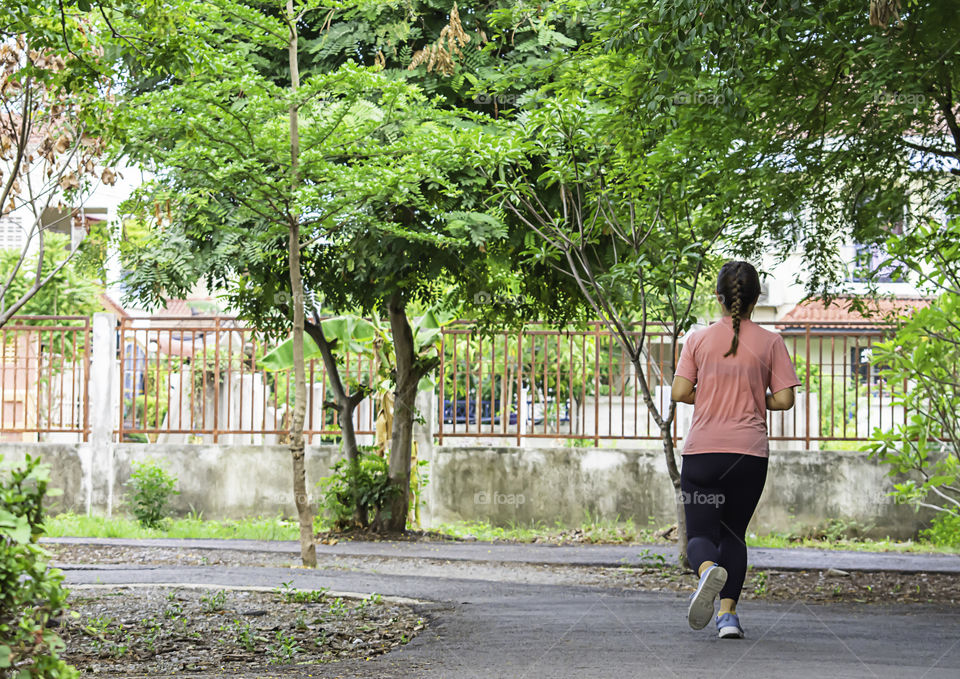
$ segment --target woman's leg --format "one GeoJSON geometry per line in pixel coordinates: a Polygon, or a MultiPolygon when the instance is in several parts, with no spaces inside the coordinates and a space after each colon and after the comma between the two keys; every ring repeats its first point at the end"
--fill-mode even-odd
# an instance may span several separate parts
{"type": "Polygon", "coordinates": [[[719,544],[719,529],[722,516],[720,506],[699,501],[720,492],[714,485],[716,478],[714,474],[716,465],[713,459],[719,454],[705,453],[683,456],[681,471],[681,489],[683,496],[687,535],[687,555],[689,563],[701,575],[706,565],[718,562],[721,556],[719,544]]]}
{"type": "Polygon", "coordinates": [[[721,612],[734,611],[744,583],[747,567],[747,548],[745,542],[746,531],[763,491],[767,470],[768,458],[746,455],[740,455],[738,460],[732,460],[727,470],[719,481],[723,495],[721,523],[722,529],[719,542],[719,562],[728,571],[728,578],[721,592],[721,612]]]}

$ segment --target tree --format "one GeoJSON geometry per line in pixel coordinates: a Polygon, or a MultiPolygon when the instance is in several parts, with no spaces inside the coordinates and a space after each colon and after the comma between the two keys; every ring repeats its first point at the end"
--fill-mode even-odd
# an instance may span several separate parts
{"type": "MultiPolygon", "coordinates": [[[[899,501],[935,510],[942,515],[960,519],[960,325],[957,321],[960,309],[960,220],[956,216],[944,221],[930,221],[890,241],[891,257],[885,262],[915,272],[922,277],[926,288],[938,295],[929,306],[916,311],[908,317],[896,319],[895,334],[885,341],[874,345],[872,361],[881,366],[880,375],[887,383],[908,385],[897,393],[894,404],[904,409],[904,421],[887,430],[876,428],[867,447],[872,456],[889,466],[890,476],[896,479],[892,495],[899,501]]],[[[960,202],[960,193],[947,202],[950,213],[955,215],[960,202]]]]}
{"type": "MultiPolygon", "coordinates": [[[[324,241],[304,255],[307,285],[329,310],[388,315],[396,360],[393,380],[395,387],[390,459],[391,508],[381,516],[380,530],[403,531],[406,525],[411,467],[412,434],[417,384],[438,364],[435,356],[419,352],[407,311],[412,303],[428,306],[445,296],[462,300],[489,286],[492,250],[503,232],[497,215],[480,213],[483,193],[490,184],[475,165],[490,158],[476,150],[492,138],[483,136],[490,119],[485,110],[493,103],[493,115],[499,115],[498,98],[474,96],[473,91],[505,66],[519,71],[549,63],[556,45],[569,39],[526,11],[517,23],[531,23],[536,30],[520,30],[520,40],[506,36],[485,46],[488,4],[470,3],[461,10],[457,4],[414,3],[405,7],[357,2],[346,4],[318,25],[303,25],[304,45],[312,58],[304,67],[310,72],[335,72],[348,58],[381,65],[384,78],[415,83],[424,91],[434,93],[433,111],[419,128],[386,128],[387,140],[396,150],[368,158],[399,169],[402,159],[415,165],[408,191],[381,194],[365,203],[364,212],[339,222],[324,241]],[[452,294],[440,281],[454,282],[452,294]]],[[[268,291],[254,286],[245,291],[236,302],[243,307],[268,291]]],[[[320,346],[322,340],[308,322],[306,327],[320,346]]],[[[275,280],[264,274],[259,280],[275,280]]]]}
{"type": "Polygon", "coordinates": [[[237,3],[194,4],[188,11],[211,32],[197,38],[198,63],[168,87],[138,96],[125,103],[125,152],[157,169],[160,179],[141,193],[140,213],[149,221],[152,203],[174,196],[170,220],[156,226],[151,248],[131,255],[131,287],[144,300],[158,302],[165,293],[189,289],[198,278],[206,278],[215,287],[232,288],[241,298],[255,288],[283,292],[290,302],[281,308],[273,307],[274,297],[242,301],[236,306],[266,332],[293,329],[295,396],[290,440],[304,563],[313,564],[312,512],[307,501],[303,455],[302,424],[306,405],[302,337],[307,309],[303,276],[313,260],[305,252],[331,236],[342,219],[367,229],[374,221],[361,208],[376,196],[405,195],[417,180],[409,163],[384,164],[386,131],[400,129],[426,106],[424,98],[403,82],[391,81],[375,70],[348,63],[332,72],[311,72],[299,80],[298,24],[306,19],[287,3],[283,14],[258,11],[237,3]],[[289,85],[275,83],[274,73],[262,74],[248,55],[252,48],[282,50],[289,57],[289,85]],[[228,14],[242,19],[239,24],[220,18],[228,14]]]}
{"type": "MultiPolygon", "coordinates": [[[[604,55],[626,51],[645,56],[616,78],[625,95],[634,95],[634,107],[640,115],[667,114],[681,101],[693,101],[713,118],[738,128],[736,138],[757,148],[757,159],[782,167],[776,193],[768,194],[769,207],[798,216],[782,228],[753,224],[769,248],[782,254],[799,246],[804,258],[803,279],[808,291],[828,297],[842,290],[848,269],[839,258],[837,245],[847,239],[878,246],[897,230],[926,221],[940,212],[960,173],[960,125],[956,105],[960,71],[954,43],[960,20],[950,0],[914,0],[904,4],[902,13],[890,12],[894,3],[839,0],[811,4],[780,0],[761,4],[732,0],[705,4],[688,0],[634,0],[603,9],[604,24],[598,35],[604,55]]],[[[738,253],[748,257],[759,240],[748,239],[738,253]]]]}
{"type": "Polygon", "coordinates": [[[39,11],[28,18],[13,16],[2,22],[4,33],[0,46],[0,59],[3,63],[0,81],[3,103],[0,113],[0,219],[22,235],[19,257],[5,258],[0,275],[0,328],[48,284],[60,275],[76,253],[75,248],[52,248],[60,257],[48,257],[49,233],[65,229],[82,219],[80,208],[97,182],[113,184],[116,173],[101,164],[106,144],[98,134],[108,116],[101,88],[108,84],[107,78],[91,68],[101,58],[102,50],[82,22],[64,20],[63,35],[73,34],[73,51],[51,44],[49,24],[53,19],[39,11]],[[23,285],[27,269],[31,276],[29,285],[23,285]]]}
{"type": "MultiPolygon", "coordinates": [[[[75,259],[71,260],[69,237],[59,233],[46,236],[44,256],[47,260],[41,267],[45,270],[55,274],[19,308],[24,315],[78,316],[87,315],[102,309],[97,296],[103,291],[103,287],[78,267],[75,259]],[[64,261],[68,262],[62,266],[57,266],[64,261]]],[[[25,260],[20,270],[9,283],[6,295],[12,299],[22,299],[35,282],[35,271],[39,268],[36,254],[25,260]]],[[[15,249],[0,250],[0,271],[5,272],[11,271],[23,253],[15,249]]]]}
{"type": "Polygon", "coordinates": [[[715,246],[730,218],[722,181],[703,179],[713,168],[696,175],[684,167],[684,161],[663,148],[645,157],[633,157],[606,128],[612,113],[596,103],[572,96],[558,96],[544,101],[538,110],[528,113],[513,131],[524,140],[516,164],[501,183],[501,199],[524,227],[519,235],[527,246],[522,255],[532,262],[546,263],[564,276],[579,293],[581,302],[607,327],[634,366],[645,405],[660,430],[666,466],[675,491],[682,561],[685,553],[684,513],[672,429],[676,406],[675,402],[664,410],[646,370],[647,332],[657,324],[670,334],[667,365],[672,379],[679,338],[696,320],[692,313],[701,277],[714,269],[717,258],[715,246]]]}
{"type": "MultiPolygon", "coordinates": [[[[164,294],[188,290],[200,277],[226,292],[233,306],[265,332],[277,334],[292,330],[295,343],[301,318],[321,303],[336,310],[388,311],[396,355],[396,409],[404,414],[394,419],[390,483],[403,490],[383,525],[401,531],[405,526],[414,397],[419,379],[431,370],[437,359],[419,355],[405,311],[411,299],[427,299],[436,286],[437,274],[463,265],[462,253],[481,244],[496,227],[484,216],[465,212],[464,188],[481,180],[461,168],[462,151],[476,134],[451,124],[414,86],[376,66],[366,68],[347,62],[330,71],[308,70],[296,90],[278,82],[271,64],[247,55],[285,49],[295,83],[300,51],[294,44],[294,31],[326,20],[322,14],[302,15],[296,22],[238,4],[213,3],[190,6],[193,17],[204,16],[211,35],[196,38],[199,63],[159,90],[138,95],[125,104],[125,152],[158,169],[158,182],[144,188],[130,206],[145,222],[156,221],[153,205],[171,203],[169,218],[163,210],[145,249],[128,253],[129,285],[142,300],[159,303],[164,294]],[[244,20],[240,25],[216,23],[226,10],[244,20]],[[255,38],[245,33],[244,25],[259,27],[255,38]],[[445,213],[455,200],[462,211],[445,213]],[[280,134],[281,112],[288,131],[280,134]],[[433,261],[420,255],[425,251],[434,252],[433,261]],[[468,179],[451,180],[456,172],[468,179]]],[[[303,423],[295,416],[292,434],[295,467],[302,469],[299,443],[293,433],[303,423]]],[[[321,349],[325,342],[314,323],[302,321],[321,349]]],[[[302,349],[294,350],[293,363],[302,366],[302,349]]],[[[300,510],[304,543],[308,517],[300,510]]]]}

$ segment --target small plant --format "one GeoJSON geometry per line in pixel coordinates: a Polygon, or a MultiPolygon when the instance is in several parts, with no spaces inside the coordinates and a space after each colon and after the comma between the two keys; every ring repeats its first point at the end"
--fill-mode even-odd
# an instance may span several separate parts
{"type": "Polygon", "coordinates": [[[283,583],[281,587],[274,590],[274,593],[281,597],[285,603],[316,603],[322,600],[329,588],[324,587],[319,590],[306,590],[302,591],[293,588],[292,581],[283,583]]]}
{"type": "Polygon", "coordinates": [[[338,597],[328,605],[328,613],[336,617],[344,617],[348,611],[348,607],[341,597],[338,597]]]}
{"type": "Polygon", "coordinates": [[[133,514],[141,525],[147,528],[158,528],[163,520],[167,515],[168,505],[172,496],[180,493],[176,489],[177,479],[165,471],[159,464],[152,462],[134,462],[132,474],[126,485],[130,488],[130,494],[128,498],[133,514]]]}
{"type": "Polygon", "coordinates": [[[361,600],[356,608],[358,612],[362,612],[371,606],[381,605],[382,601],[382,596],[377,593],[372,593],[361,600]]]}
{"type": "Polygon", "coordinates": [[[352,528],[358,523],[361,528],[367,528],[375,516],[385,508],[389,500],[399,489],[389,484],[387,460],[374,453],[367,452],[361,455],[356,464],[352,464],[347,460],[339,460],[331,467],[331,475],[321,480],[318,485],[323,497],[321,504],[336,530],[344,530],[352,528]]]}
{"type": "Polygon", "coordinates": [[[924,539],[937,546],[944,547],[960,547],[960,514],[954,514],[942,512],[935,517],[932,522],[930,528],[921,531],[920,536],[924,539]]]}
{"type": "Polygon", "coordinates": [[[177,619],[181,617],[183,612],[183,607],[181,603],[174,601],[163,610],[164,617],[168,619],[177,619]]]}
{"type": "Polygon", "coordinates": [[[752,583],[754,587],[754,594],[759,597],[764,597],[767,593],[768,572],[764,571],[759,571],[752,577],[752,583]]]}
{"type": "Polygon", "coordinates": [[[255,649],[255,639],[252,632],[251,625],[240,620],[234,619],[234,640],[248,652],[253,652],[255,649]]]}
{"type": "Polygon", "coordinates": [[[663,554],[653,552],[649,549],[643,549],[638,556],[641,566],[647,568],[663,569],[666,565],[666,559],[663,554]]]}
{"type": "Polygon", "coordinates": [[[296,643],[296,639],[291,635],[285,635],[282,630],[277,630],[275,636],[275,643],[268,645],[269,664],[282,664],[291,662],[293,658],[301,649],[296,643]]]}
{"type": "Polygon", "coordinates": [[[48,568],[48,555],[36,542],[43,533],[43,506],[47,490],[49,467],[40,463],[39,459],[26,454],[25,461],[14,467],[5,465],[0,455],[0,585],[0,669],[0,676],[65,678],[77,676],[77,672],[58,657],[65,646],[50,622],[63,612],[66,602],[66,591],[61,587],[62,577],[60,571],[48,568]]]}
{"type": "Polygon", "coordinates": [[[201,596],[200,601],[202,610],[207,613],[214,613],[223,609],[225,606],[227,598],[227,592],[223,590],[218,590],[218,591],[208,596],[207,595],[201,596]]]}

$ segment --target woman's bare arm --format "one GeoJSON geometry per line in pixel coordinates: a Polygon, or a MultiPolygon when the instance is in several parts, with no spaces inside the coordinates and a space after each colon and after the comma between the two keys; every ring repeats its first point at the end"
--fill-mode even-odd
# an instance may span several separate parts
{"type": "Polygon", "coordinates": [[[694,404],[695,396],[695,385],[687,378],[679,376],[675,376],[672,384],[671,397],[673,401],[690,404],[694,404]]]}
{"type": "Polygon", "coordinates": [[[780,390],[775,393],[766,395],[766,406],[768,410],[789,410],[794,406],[795,400],[795,395],[793,386],[785,389],[780,390]]]}

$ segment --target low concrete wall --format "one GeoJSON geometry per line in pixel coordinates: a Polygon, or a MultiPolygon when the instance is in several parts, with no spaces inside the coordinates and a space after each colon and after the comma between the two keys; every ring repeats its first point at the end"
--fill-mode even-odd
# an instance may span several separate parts
{"type": "MultiPolygon", "coordinates": [[[[651,516],[659,525],[675,521],[674,497],[662,451],[579,448],[535,448],[497,447],[451,448],[437,447],[430,479],[440,479],[433,493],[432,517],[438,522],[484,518],[495,525],[526,524],[537,520],[551,526],[556,521],[572,526],[580,525],[587,516],[605,519],[631,519],[644,526],[651,516]]],[[[865,453],[846,451],[772,451],[765,490],[749,530],[759,533],[794,531],[820,525],[834,518],[870,526],[869,535],[880,537],[910,538],[929,524],[930,514],[895,502],[887,493],[891,487],[886,468],[868,459],[865,453]]]]}
{"type": "MultiPolygon", "coordinates": [[[[673,497],[662,453],[654,450],[581,448],[433,447],[421,442],[421,459],[428,460],[429,484],[423,518],[426,525],[457,520],[485,519],[499,525],[540,523],[578,526],[588,514],[599,519],[629,519],[645,526],[650,516],[660,525],[674,521],[673,497]]],[[[52,509],[102,513],[124,512],[124,487],[135,461],[161,458],[180,483],[173,509],[182,514],[193,509],[209,519],[278,514],[294,515],[291,458],[285,446],[114,444],[94,456],[88,444],[0,443],[0,454],[8,460],[20,460],[25,453],[39,455],[52,466],[52,486],[64,489],[64,495],[52,501],[52,509]],[[104,461],[94,468],[93,458],[104,461]]],[[[804,451],[773,451],[764,495],[750,529],[756,532],[793,531],[835,518],[874,526],[871,535],[909,538],[928,523],[929,515],[895,503],[886,495],[891,485],[884,468],[856,452],[804,451]]],[[[307,484],[313,497],[316,483],[326,475],[339,453],[337,446],[307,446],[307,484]]]]}
{"type": "MultiPolygon", "coordinates": [[[[166,469],[177,478],[179,494],[172,499],[171,510],[180,516],[191,511],[202,512],[204,518],[215,519],[284,514],[296,516],[292,490],[292,464],[289,450],[286,446],[147,444],[110,444],[106,473],[109,478],[96,478],[91,467],[91,456],[88,444],[0,443],[0,453],[6,461],[22,461],[24,454],[38,455],[51,466],[51,488],[63,488],[63,496],[50,498],[50,511],[63,511],[105,513],[127,513],[125,485],[133,469],[133,463],[151,460],[162,461],[166,469]],[[91,492],[100,487],[103,493],[91,492]]],[[[339,446],[306,446],[307,487],[313,501],[316,493],[315,484],[327,474],[339,454],[339,446]]]]}

